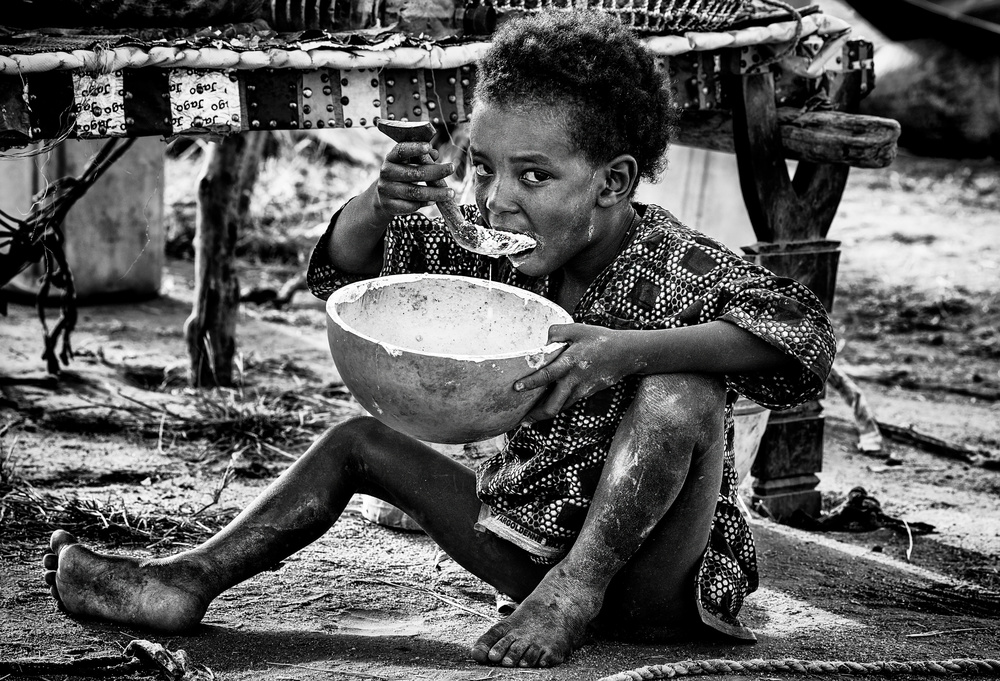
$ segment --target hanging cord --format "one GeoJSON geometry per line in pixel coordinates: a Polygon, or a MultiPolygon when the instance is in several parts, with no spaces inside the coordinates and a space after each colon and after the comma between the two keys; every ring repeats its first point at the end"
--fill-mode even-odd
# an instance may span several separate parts
{"type": "Polygon", "coordinates": [[[644,681],[692,675],[742,675],[767,673],[883,675],[904,674],[937,676],[961,674],[984,676],[1000,676],[1000,661],[992,659],[973,659],[962,658],[942,661],[885,661],[863,662],[802,660],[792,659],[774,660],[754,659],[741,661],[717,659],[685,661],[648,666],[602,678],[598,681],[644,681]]]}
{"type": "Polygon", "coordinates": [[[66,259],[63,222],[70,209],[87,191],[134,143],[135,138],[110,138],[97,152],[79,177],[63,177],[52,182],[38,195],[34,197],[31,211],[26,219],[18,219],[0,211],[0,280],[0,285],[5,284],[33,263],[42,260],[44,267],[44,273],[37,297],[37,311],[43,330],[44,351],[43,356],[50,374],[59,374],[60,362],[67,365],[72,355],[70,337],[77,319],[76,297],[72,274],[66,259]],[[54,328],[50,331],[47,323],[45,309],[47,299],[52,286],[61,290],[61,315],[54,328]],[[55,351],[62,338],[62,351],[55,351]]]}
{"type": "Polygon", "coordinates": [[[800,12],[795,8],[781,0],[755,0],[763,5],[778,8],[791,14],[793,19],[796,23],[795,32],[791,40],[787,43],[785,47],[775,54],[756,65],[757,69],[762,70],[770,65],[780,61],[790,54],[794,53],[802,33],[802,17],[800,12]]]}

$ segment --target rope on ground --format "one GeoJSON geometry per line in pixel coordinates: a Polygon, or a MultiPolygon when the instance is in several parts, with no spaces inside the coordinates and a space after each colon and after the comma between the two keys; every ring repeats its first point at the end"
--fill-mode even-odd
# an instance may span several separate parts
{"type": "Polygon", "coordinates": [[[206,666],[193,662],[183,650],[170,651],[162,645],[145,640],[138,639],[130,642],[121,655],[100,655],[63,659],[26,658],[9,660],[0,659],[0,678],[54,674],[101,677],[132,675],[139,672],[151,672],[165,681],[215,681],[214,673],[206,666]]]}
{"type": "Polygon", "coordinates": [[[941,676],[945,675],[966,674],[985,676],[1000,676],[1000,661],[992,659],[973,659],[962,658],[940,661],[877,661],[869,662],[805,660],[791,659],[774,660],[754,659],[741,661],[717,659],[707,660],[692,660],[647,666],[603,678],[598,681],[645,681],[691,675],[741,675],[765,673],[882,675],[900,674],[941,676]]]}

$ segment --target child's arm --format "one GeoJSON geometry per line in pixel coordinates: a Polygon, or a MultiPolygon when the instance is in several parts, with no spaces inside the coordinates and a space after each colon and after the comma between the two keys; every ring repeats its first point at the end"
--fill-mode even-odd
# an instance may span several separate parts
{"type": "Polygon", "coordinates": [[[383,238],[391,220],[398,215],[405,215],[444,199],[453,197],[454,190],[427,186],[420,183],[446,178],[455,170],[451,163],[416,165],[411,161],[427,153],[437,159],[437,152],[428,143],[408,142],[395,145],[387,155],[376,180],[363,192],[348,202],[338,216],[330,234],[327,248],[331,264],[345,272],[359,274],[377,274],[382,267],[383,253],[383,238]]]}
{"type": "Polygon", "coordinates": [[[778,372],[797,360],[780,349],[732,323],[720,320],[686,327],[657,330],[616,330],[583,324],[553,325],[549,334],[549,341],[568,341],[569,345],[555,360],[515,384],[515,390],[528,390],[548,384],[555,384],[547,396],[536,405],[525,420],[531,422],[551,418],[574,403],[612,385],[628,375],[637,374],[645,375],[675,373],[738,374],[778,372]]]}

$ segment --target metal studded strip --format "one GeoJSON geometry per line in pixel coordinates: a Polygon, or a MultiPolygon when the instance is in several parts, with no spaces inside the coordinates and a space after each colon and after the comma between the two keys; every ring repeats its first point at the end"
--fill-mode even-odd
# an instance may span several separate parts
{"type": "Polygon", "coordinates": [[[343,113],[343,126],[348,128],[353,127],[369,127],[375,124],[382,114],[381,101],[381,90],[378,69],[355,69],[339,71],[339,80],[341,96],[340,101],[343,113]]]}
{"type": "Polygon", "coordinates": [[[29,110],[27,104],[28,93],[25,81],[17,77],[0,77],[0,144],[24,145],[31,141],[31,130],[29,110]]]}
{"type": "Polygon", "coordinates": [[[404,69],[386,69],[381,73],[384,80],[384,99],[385,103],[384,114],[388,120],[414,121],[429,120],[426,116],[426,81],[423,69],[410,70],[404,69]]]}
{"type": "Polygon", "coordinates": [[[30,75],[27,79],[28,103],[30,114],[32,139],[37,140],[57,139],[71,130],[76,117],[73,78],[71,72],[53,71],[30,75]]]}
{"type": "Polygon", "coordinates": [[[303,129],[344,127],[343,106],[341,102],[340,77],[338,70],[326,69],[303,71],[301,79],[300,100],[300,121],[303,129]]]}
{"type": "Polygon", "coordinates": [[[243,81],[250,130],[285,130],[298,128],[300,119],[299,106],[301,91],[302,72],[295,70],[273,69],[259,69],[240,74],[243,81]]]}
{"type": "Polygon", "coordinates": [[[134,69],[124,69],[122,73],[124,96],[125,127],[130,136],[139,136],[170,135],[172,131],[169,84],[169,71],[159,68],[155,74],[134,69]]]}

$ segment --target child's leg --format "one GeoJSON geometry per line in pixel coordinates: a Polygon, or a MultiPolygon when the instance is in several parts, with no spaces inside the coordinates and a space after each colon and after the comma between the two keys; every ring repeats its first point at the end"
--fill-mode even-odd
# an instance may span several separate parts
{"type": "Polygon", "coordinates": [[[322,535],[336,521],[355,491],[385,499],[406,511],[459,563],[503,591],[514,594],[527,594],[546,572],[524,552],[510,543],[472,529],[481,507],[475,493],[475,475],[471,470],[417,441],[389,429],[371,418],[357,418],[332,428],[224,529],[197,548],[165,558],[143,560],[98,554],[75,543],[72,536],[60,530],[53,534],[50,553],[44,557],[45,579],[68,612],[169,631],[180,631],[198,623],[212,600],[224,590],[274,565],[322,535]]]}
{"type": "Polygon", "coordinates": [[[724,389],[720,380],[703,376],[675,375],[647,376],[618,430],[582,531],[567,556],[555,566],[510,617],[491,628],[476,644],[472,654],[477,661],[526,666],[557,664],[579,643],[588,624],[600,615],[601,625],[671,624],[682,630],[698,621],[694,597],[694,574],[707,543],[721,481],[724,446],[724,389]]]}

